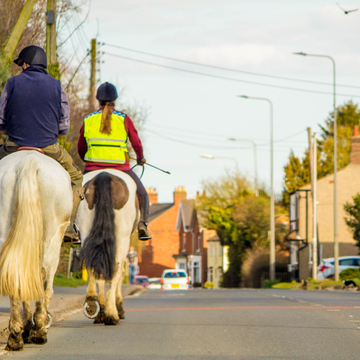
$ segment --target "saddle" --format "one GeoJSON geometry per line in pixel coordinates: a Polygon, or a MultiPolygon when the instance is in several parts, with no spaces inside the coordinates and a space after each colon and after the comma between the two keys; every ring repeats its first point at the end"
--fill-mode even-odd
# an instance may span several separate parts
{"type": "Polygon", "coordinates": [[[31,150],[36,151],[40,153],[45,155],[44,151],[42,149],[35,147],[25,146],[21,146],[23,147],[20,147],[16,150],[18,151],[27,150],[31,150]]]}

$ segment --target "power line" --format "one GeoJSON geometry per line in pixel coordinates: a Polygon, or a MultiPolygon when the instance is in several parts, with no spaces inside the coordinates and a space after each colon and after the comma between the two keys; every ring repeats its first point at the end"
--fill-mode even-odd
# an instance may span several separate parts
{"type": "MultiPolygon", "coordinates": [[[[295,88],[277,85],[256,82],[231,78],[223,76],[206,73],[190,70],[159,64],[142,60],[132,58],[115,54],[104,52],[104,54],[115,57],[144,64],[170,69],[203,76],[230,81],[244,83],[269,87],[281,89],[297,91],[311,93],[329,95],[333,95],[333,92],[327,92],[305,89],[295,88]]],[[[360,96],[356,95],[346,94],[337,93],[337,96],[343,96],[355,98],[360,98],[360,96]]]]}
{"type": "MultiPolygon", "coordinates": [[[[160,55],[143,51],[133,49],[121,46],[105,43],[103,45],[128,51],[155,57],[173,61],[175,61],[187,64],[206,67],[215,69],[220,70],[233,72],[245,74],[249,75],[265,77],[282,80],[291,81],[321,85],[333,86],[333,84],[331,83],[300,79],[278,76],[266,74],[252,72],[213,65],[191,61],[160,55]]],[[[345,85],[337,84],[336,87],[346,87],[351,88],[360,89],[360,86],[350,85],[345,85]]]]}

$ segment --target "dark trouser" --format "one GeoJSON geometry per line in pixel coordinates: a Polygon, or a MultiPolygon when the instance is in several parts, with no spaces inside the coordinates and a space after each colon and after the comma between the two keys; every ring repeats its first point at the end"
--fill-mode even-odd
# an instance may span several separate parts
{"type": "MultiPolygon", "coordinates": [[[[56,142],[55,144],[47,146],[48,147],[41,148],[47,156],[48,156],[59,162],[62,167],[69,173],[72,182],[77,186],[82,187],[83,175],[81,171],[74,163],[71,157],[66,150],[60,144],[56,142]]],[[[6,156],[12,153],[17,151],[20,146],[15,143],[10,141],[6,141],[0,148],[0,160],[6,156]]]]}

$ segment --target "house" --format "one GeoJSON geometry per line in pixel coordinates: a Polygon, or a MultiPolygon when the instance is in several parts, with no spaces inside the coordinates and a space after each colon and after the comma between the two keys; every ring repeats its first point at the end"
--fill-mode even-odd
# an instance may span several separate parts
{"type": "Polygon", "coordinates": [[[181,269],[185,269],[189,275],[192,284],[204,284],[207,279],[207,240],[214,235],[214,231],[211,230],[201,229],[195,206],[195,200],[182,200],[180,203],[176,225],[176,229],[178,232],[178,247],[173,256],[176,263],[175,267],[181,269]]]}
{"type": "Polygon", "coordinates": [[[176,187],[173,196],[173,203],[158,203],[157,197],[157,193],[155,189],[147,189],[150,203],[148,225],[152,235],[152,239],[143,243],[139,252],[139,265],[141,274],[151,277],[160,277],[164,269],[175,268],[175,260],[172,255],[178,251],[178,244],[179,232],[175,229],[176,225],[179,207],[181,201],[186,199],[186,192],[184,187],[176,187]]]}
{"type": "MultiPolygon", "coordinates": [[[[352,203],[355,195],[360,192],[360,138],[358,134],[358,127],[354,127],[354,135],[351,140],[350,164],[337,172],[338,229],[339,247],[339,256],[354,255],[358,255],[358,249],[356,246],[351,232],[347,226],[344,219],[346,215],[344,208],[346,202],[352,203]]],[[[292,264],[299,263],[299,272],[298,276],[301,280],[311,276],[312,266],[312,248],[311,243],[313,235],[312,230],[312,206],[311,185],[309,184],[299,189],[297,197],[298,199],[298,239],[308,240],[308,243],[299,241],[290,241],[290,258],[292,264]]],[[[331,174],[322,178],[317,181],[317,214],[318,224],[319,258],[328,258],[334,256],[334,176],[331,174]]]]}

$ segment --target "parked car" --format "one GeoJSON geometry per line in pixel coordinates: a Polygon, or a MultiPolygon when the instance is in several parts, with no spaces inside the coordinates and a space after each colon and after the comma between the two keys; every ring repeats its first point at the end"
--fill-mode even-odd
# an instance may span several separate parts
{"type": "Polygon", "coordinates": [[[189,278],[185,270],[179,269],[169,269],[163,271],[160,281],[161,283],[161,290],[188,290],[189,288],[189,278]]]}
{"type": "MultiPolygon", "coordinates": [[[[318,271],[317,278],[320,280],[328,278],[332,276],[334,276],[335,270],[334,262],[334,258],[326,258],[328,259],[323,259],[322,263],[318,266],[318,271]]],[[[347,256],[343,257],[339,257],[339,273],[344,270],[350,268],[359,268],[360,264],[360,256],[347,256]]]]}
{"type": "Polygon", "coordinates": [[[144,288],[148,288],[149,284],[149,278],[150,277],[146,276],[138,275],[140,276],[135,276],[135,284],[143,286],[144,288]]]}
{"type": "Polygon", "coordinates": [[[160,278],[149,278],[149,284],[148,289],[153,289],[151,290],[157,289],[161,289],[161,285],[160,278]]]}

